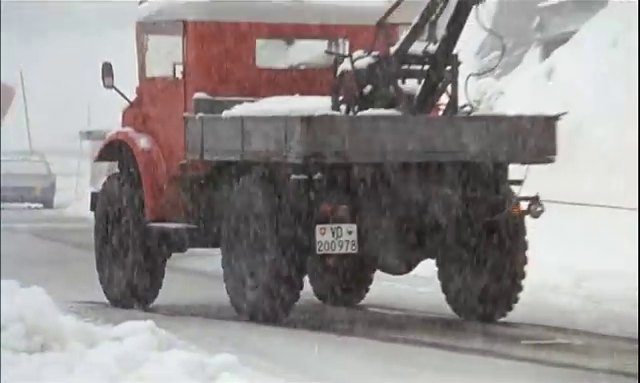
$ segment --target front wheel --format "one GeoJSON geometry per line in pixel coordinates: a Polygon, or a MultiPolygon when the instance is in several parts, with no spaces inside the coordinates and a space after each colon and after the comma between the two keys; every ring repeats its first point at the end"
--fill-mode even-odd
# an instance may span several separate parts
{"type": "Polygon", "coordinates": [[[98,199],[95,212],[94,239],[96,266],[100,284],[107,299],[111,305],[121,308],[145,308],[152,304],[157,297],[162,286],[165,273],[166,262],[170,255],[168,251],[151,245],[145,239],[145,220],[143,214],[143,198],[141,189],[137,185],[135,177],[129,174],[116,173],[109,176],[104,183],[98,199]]]}

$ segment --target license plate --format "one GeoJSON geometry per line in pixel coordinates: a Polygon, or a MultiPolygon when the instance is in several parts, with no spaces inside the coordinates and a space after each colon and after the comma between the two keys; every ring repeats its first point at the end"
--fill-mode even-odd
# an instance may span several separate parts
{"type": "Polygon", "coordinates": [[[357,225],[355,224],[321,224],[315,226],[315,232],[316,254],[352,254],[358,252],[357,225]]]}

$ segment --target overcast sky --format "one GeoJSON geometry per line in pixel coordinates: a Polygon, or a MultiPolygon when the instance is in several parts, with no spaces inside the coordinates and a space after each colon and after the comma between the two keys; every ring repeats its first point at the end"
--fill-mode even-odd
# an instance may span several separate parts
{"type": "Polygon", "coordinates": [[[134,27],[137,2],[133,1],[76,2],[68,1],[3,1],[1,17],[1,80],[18,88],[18,93],[9,113],[3,123],[1,140],[2,150],[27,148],[25,123],[18,71],[23,70],[34,145],[37,149],[78,148],[77,131],[87,129],[88,111],[90,107],[92,129],[113,129],[118,127],[124,102],[115,94],[101,88],[99,72],[101,61],[110,60],[114,65],[117,84],[128,94],[134,94],[136,81],[134,27]]]}

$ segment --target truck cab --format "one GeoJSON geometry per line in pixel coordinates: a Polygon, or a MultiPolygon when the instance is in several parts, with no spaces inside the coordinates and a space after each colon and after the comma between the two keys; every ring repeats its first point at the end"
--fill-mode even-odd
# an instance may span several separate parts
{"type": "MultiPolygon", "coordinates": [[[[152,221],[174,220],[185,213],[177,187],[178,178],[181,173],[180,164],[185,158],[185,113],[216,112],[237,102],[279,95],[329,95],[335,70],[333,57],[326,50],[345,53],[360,49],[373,49],[376,22],[385,12],[387,4],[328,1],[233,2],[212,0],[200,2],[145,2],[140,5],[136,33],[139,84],[135,96],[123,113],[121,129],[109,136],[96,157],[96,161],[116,161],[122,150],[130,151],[140,169],[145,200],[145,216],[152,221]]],[[[400,29],[410,24],[420,6],[419,2],[408,2],[401,6],[387,22],[387,32],[394,38],[398,38],[400,29]]]]}

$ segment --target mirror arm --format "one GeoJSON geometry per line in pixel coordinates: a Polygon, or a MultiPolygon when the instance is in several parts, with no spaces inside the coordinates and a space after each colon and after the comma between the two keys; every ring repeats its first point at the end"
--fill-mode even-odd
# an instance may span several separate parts
{"type": "Polygon", "coordinates": [[[126,101],[127,101],[129,105],[132,105],[132,101],[117,87],[114,84],[112,88],[119,96],[120,96],[126,101]]]}

